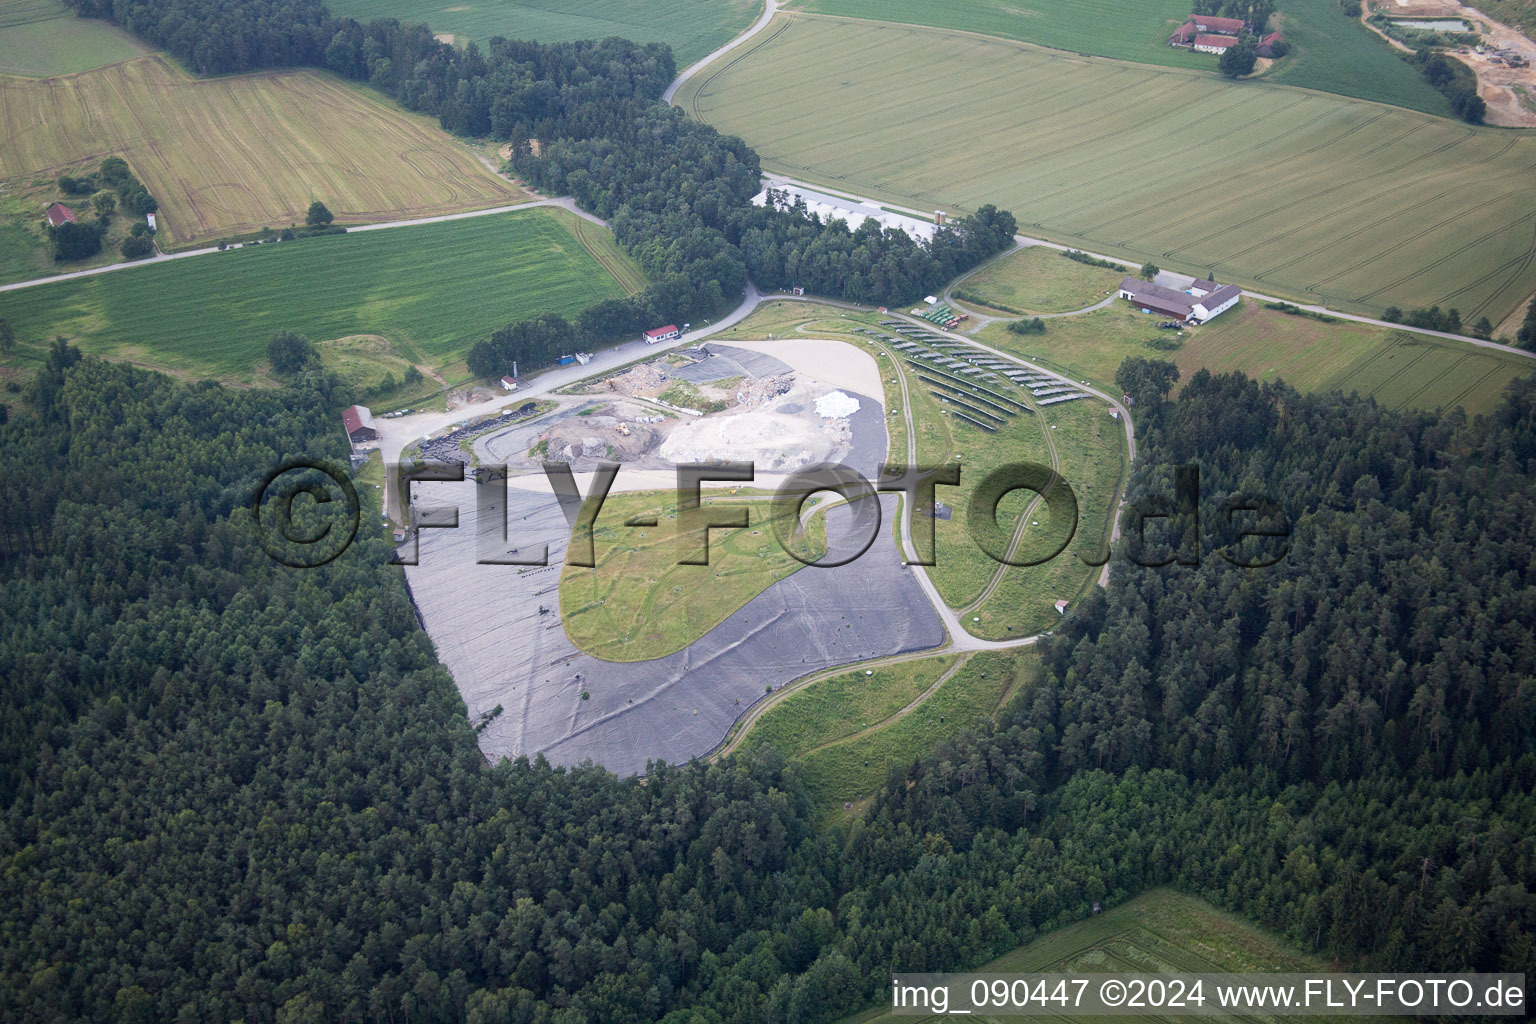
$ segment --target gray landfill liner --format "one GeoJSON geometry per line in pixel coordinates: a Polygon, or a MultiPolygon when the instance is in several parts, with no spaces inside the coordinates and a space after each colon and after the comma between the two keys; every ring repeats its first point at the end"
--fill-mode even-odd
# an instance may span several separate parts
{"type": "MultiPolygon", "coordinates": [[[[490,760],[543,753],[554,764],[572,765],[590,760],[623,776],[643,772],[652,759],[676,763],[709,753],[764,692],[812,672],[869,659],[937,647],[946,639],[941,620],[901,559],[889,529],[897,496],[881,495],[881,529],[864,555],[837,568],[806,567],[767,588],[691,646],[669,656],[644,662],[612,663],[583,654],[568,640],[560,621],[558,581],[570,535],[552,494],[517,488],[507,491],[507,542],[501,542],[501,509],[478,523],[473,482],[416,484],[421,504],[457,504],[460,528],[421,530],[418,565],[406,567],[407,582],[440,659],[452,674],[475,722],[498,705],[503,709],[479,734],[480,748],[490,760]],[[514,548],[526,559],[548,544],[548,567],[475,564],[488,554],[514,548]]],[[[827,512],[828,541],[836,552],[846,550],[855,517],[846,505],[827,512]]]]}

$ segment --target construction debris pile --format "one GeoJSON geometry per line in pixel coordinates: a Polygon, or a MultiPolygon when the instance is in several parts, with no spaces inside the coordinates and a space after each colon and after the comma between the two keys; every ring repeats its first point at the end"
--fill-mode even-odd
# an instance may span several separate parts
{"type": "Polygon", "coordinates": [[[537,441],[546,460],[575,463],[581,460],[637,461],[650,454],[657,445],[660,435],[651,424],[663,423],[667,417],[642,411],[641,407],[630,403],[610,403],[582,410],[583,414],[565,417],[551,424],[537,441]]]}
{"type": "Polygon", "coordinates": [[[736,389],[734,398],[737,405],[746,408],[756,408],[768,403],[789,392],[794,384],[793,374],[782,374],[769,377],[745,379],[736,389]]]}
{"type": "Polygon", "coordinates": [[[426,439],[420,443],[421,457],[429,461],[469,465],[471,457],[461,444],[482,434],[517,422],[533,414],[537,408],[536,403],[531,401],[491,419],[481,420],[461,427],[445,435],[426,439]]]}

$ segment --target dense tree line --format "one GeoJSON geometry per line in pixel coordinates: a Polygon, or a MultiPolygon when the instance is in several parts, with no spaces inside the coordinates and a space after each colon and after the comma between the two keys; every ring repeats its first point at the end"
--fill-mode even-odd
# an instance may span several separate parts
{"type": "Polygon", "coordinates": [[[1293,524],[1290,556],[1262,573],[1206,558],[1198,568],[1124,566],[1042,645],[1040,674],[997,720],[896,771],[848,832],[820,832],[793,771],[763,751],[713,766],[652,767],[647,784],[525,759],[486,766],[450,677],[437,665],[371,514],[349,553],[311,572],[279,568],[258,547],[245,510],[258,480],[285,454],[345,456],[326,379],[305,373],[280,392],[232,391],[87,359],[58,343],[0,437],[6,488],[0,551],[0,664],[9,683],[1,716],[0,1016],[33,1019],[255,1021],[830,1022],[874,995],[892,969],[961,969],[1153,884],[1177,883],[1347,961],[1384,969],[1534,969],[1536,831],[1530,519],[1536,511],[1536,387],[1524,381],[1491,417],[1388,412],[1372,403],[1199,374],[1171,401],[1172,376],[1151,360],[1128,372],[1143,449],[1130,489],[1139,501],[1165,492],[1168,465],[1197,461],[1207,502],[1240,489],[1277,491],[1293,524]]]}
{"type": "Polygon", "coordinates": [[[1486,114],[1486,103],[1479,94],[1476,74],[1470,67],[1456,59],[1427,47],[1422,47],[1406,58],[1417,65],[1424,79],[1445,96],[1456,116],[1471,124],[1482,124],[1486,114]]]}
{"type": "Polygon", "coordinates": [[[1437,304],[1431,307],[1415,309],[1405,313],[1398,306],[1390,306],[1383,312],[1382,319],[1394,323],[1402,323],[1412,327],[1451,333],[1460,333],[1463,326],[1459,310],[1453,307],[1443,311],[1437,304]]]}

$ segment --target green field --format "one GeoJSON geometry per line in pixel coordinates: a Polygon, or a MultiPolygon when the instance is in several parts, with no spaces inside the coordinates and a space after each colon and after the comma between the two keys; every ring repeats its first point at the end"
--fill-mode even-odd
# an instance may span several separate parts
{"type": "MultiPolygon", "coordinates": [[[[593,531],[596,568],[563,567],[559,584],[560,613],[567,637],[582,651],[609,661],[641,661],[661,657],[687,647],[772,584],[804,567],[781,546],[772,533],[771,503],[763,499],[751,502],[748,529],[711,530],[708,538],[709,565],[678,565],[684,556],[698,550],[704,541],[704,530],[680,531],[677,519],[677,499],[674,493],[641,492],[612,495],[604,504],[593,531]],[[632,518],[656,518],[655,527],[626,526],[632,518]]],[[[822,518],[812,517],[801,552],[825,552],[825,536],[822,518]]]]}
{"type": "Polygon", "coordinates": [[[1447,117],[1452,116],[1447,101],[1387,44],[1355,18],[1344,15],[1335,0],[1281,0],[1278,23],[1293,51],[1277,63],[1266,78],[1275,82],[1398,105],[1447,117]]]}
{"type": "Polygon", "coordinates": [[[1112,270],[1085,264],[1067,258],[1058,250],[1042,245],[1022,249],[986,266],[963,281],[955,291],[978,294],[996,309],[1017,311],[1021,313],[1062,313],[1084,308],[1103,300],[1106,292],[1113,292],[1126,274],[1124,269],[1112,270]]]}
{"type": "Polygon", "coordinates": [[[857,668],[794,691],[763,715],[750,730],[750,742],[770,745],[786,756],[799,756],[885,723],[922,699],[957,663],[957,655],[950,654],[857,668]]]}
{"type": "Polygon", "coordinates": [[[151,51],[148,46],[127,32],[102,20],[78,18],[58,0],[0,0],[0,75],[38,77],[71,74],[142,56],[151,51]]]}
{"type": "Polygon", "coordinates": [[[35,359],[53,336],[63,335],[85,351],[189,375],[248,381],[261,376],[267,339],[278,329],[293,329],[317,341],[361,334],[384,335],[401,358],[449,373],[462,373],[462,358],[471,344],[510,321],[548,312],[573,314],[588,305],[626,293],[572,233],[573,216],[562,211],[539,209],[449,222],[261,245],[0,293],[0,316],[10,320],[21,344],[12,361],[35,359]]]}
{"type": "MultiPolygon", "coordinates": [[[[1301,973],[1339,970],[1336,966],[1293,948],[1285,940],[1195,897],[1169,889],[1155,889],[1087,919],[1042,935],[1028,944],[975,969],[976,973],[1012,974],[1033,973],[1062,974],[1109,973],[1301,973]]],[[[883,1008],[876,1008],[845,1019],[841,1024],[931,1024],[954,1017],[898,1016],[883,1008]]],[[[1335,1021],[1371,1020],[1385,1024],[1404,1024],[1404,1018],[1384,1017],[1355,1018],[1335,1016],[1324,1018],[1293,1018],[1335,1021]]],[[[973,1016],[966,1019],[986,1022],[1022,1019],[973,1016]]],[[[1176,1019],[1147,1016],[1144,1020],[1176,1019]]]]}
{"type": "Polygon", "coordinates": [[[1018,336],[995,324],[983,329],[980,338],[988,344],[1112,387],[1115,370],[1129,356],[1175,361],[1184,380],[1203,367],[1214,372],[1239,371],[1259,381],[1283,380],[1302,391],[1358,391],[1390,406],[1431,409],[1460,404],[1473,414],[1492,410],[1510,380],[1536,372],[1536,359],[1453,341],[1347,321],[1329,324],[1268,309],[1262,303],[1247,297],[1238,306],[1207,325],[1183,332],[1184,346],[1171,352],[1156,349],[1147,342],[1173,334],[1155,329],[1160,317],[1144,315],[1119,300],[1110,308],[1079,316],[1050,320],[1044,336],[1018,336]]]}
{"type": "MultiPolygon", "coordinates": [[[[1124,428],[1101,401],[1088,399],[1048,407],[1041,412],[1047,424],[1058,428],[1051,432],[1061,456],[1061,473],[1072,489],[1078,505],[1076,531],[1061,554],[1040,565],[1007,567],[990,596],[965,608],[961,617],[969,633],[986,639],[1002,640],[1031,635],[1053,628],[1062,615],[1054,607],[1056,600],[1075,601],[1100,574],[1100,569],[1088,564],[1101,558],[1109,534],[1111,507],[1118,494],[1125,467],[1124,428]]],[[[1063,541],[1065,524],[1048,515],[1037,514],[1026,531],[1020,553],[1034,552],[1039,558],[1057,549],[1063,541]]]]}
{"type": "Polygon", "coordinates": [[[327,5],[333,14],[366,22],[375,18],[394,18],[404,22],[425,22],[435,34],[450,35],[455,46],[474,40],[484,49],[487,41],[494,36],[543,42],[560,42],[618,36],[642,43],[663,42],[671,45],[680,69],[739,34],[763,9],[759,0],[500,0],[442,4],[439,0],[335,0],[327,5]]]}
{"type": "MultiPolygon", "coordinates": [[[[1035,655],[1027,648],[1015,651],[980,652],[969,656],[962,667],[914,706],[878,721],[869,720],[869,726],[854,727],[852,718],[830,718],[824,723],[828,732],[843,730],[846,737],[812,747],[802,745],[789,755],[799,762],[800,774],[814,800],[832,820],[845,814],[843,804],[859,804],[883,783],[891,767],[909,765],[915,755],[932,752],[937,745],[994,713],[1009,696],[1025,683],[1035,663],[1035,655]]],[[[790,697],[762,717],[761,727],[772,730],[784,728],[768,720],[778,715],[795,716],[794,701],[813,694],[819,682],[790,697]]],[[[932,666],[932,659],[912,663],[932,666]]]]}
{"type": "Polygon", "coordinates": [[[1536,287],[1536,134],[1468,126],[1402,109],[1258,82],[1232,84],[1204,74],[1062,55],[1022,44],[922,29],[800,15],[776,22],[742,54],[686,84],[678,101],[694,115],[753,144],[769,168],[913,208],[974,209],[989,202],[1014,211],[1023,233],[1266,291],[1358,311],[1437,305],[1498,322],[1536,287]]]}
{"type": "MultiPolygon", "coordinates": [[[[810,12],[981,33],[1078,53],[1163,66],[1216,71],[1217,57],[1168,46],[1167,38],[1191,12],[1188,0],[948,0],[944,5],[912,0],[808,0],[799,7],[810,12]]],[[[1334,0],[1283,0],[1277,22],[1294,49],[1267,76],[1291,85],[1395,104],[1432,114],[1449,115],[1448,101],[1355,19],[1344,16],[1334,0]]]]}

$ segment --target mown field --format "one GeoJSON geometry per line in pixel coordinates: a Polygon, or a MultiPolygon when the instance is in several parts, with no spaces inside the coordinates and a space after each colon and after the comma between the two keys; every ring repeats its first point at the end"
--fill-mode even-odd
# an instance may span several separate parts
{"type": "Polygon", "coordinates": [[[75,73],[138,57],[150,52],[150,48],[130,34],[104,21],[78,18],[58,0],[0,0],[0,75],[42,77],[75,73]]]}
{"type": "Polygon", "coordinates": [[[125,359],[187,375],[247,381],[264,375],[266,342],[277,329],[292,329],[317,341],[363,334],[384,335],[398,356],[430,368],[461,375],[463,356],[472,343],[512,320],[549,312],[573,313],[590,304],[626,293],[571,232],[575,218],[563,211],[538,209],[441,223],[315,238],[244,248],[0,293],[0,316],[11,321],[21,346],[13,360],[36,359],[51,338],[60,334],[87,352],[125,359]]]}
{"type": "MultiPolygon", "coordinates": [[[[1037,973],[1060,974],[1107,973],[1123,975],[1135,973],[1299,973],[1337,970],[1335,966],[1293,948],[1283,939],[1195,897],[1169,889],[1155,889],[1079,922],[1041,935],[1032,942],[975,969],[976,973],[1007,974],[1037,973]]],[[[875,1008],[845,1019],[840,1024],[897,1024],[904,1021],[931,1024],[951,1017],[898,1016],[884,1008],[875,1008]]],[[[1404,1024],[1404,1017],[1349,1017],[1309,1018],[1334,1021],[1369,1020],[1387,1024],[1404,1024]]],[[[985,1022],[1020,1019],[977,1015],[967,1019],[985,1022]]],[[[1176,1019],[1148,1015],[1145,1020],[1176,1019]]]]}
{"type": "Polygon", "coordinates": [[[643,43],[664,42],[672,45],[679,69],[707,54],[743,30],[762,10],[761,0],[649,0],[643,4],[630,0],[480,0],[470,3],[436,0],[333,0],[328,5],[334,14],[364,21],[382,17],[427,24],[435,34],[452,35],[455,46],[474,40],[483,48],[492,36],[547,42],[558,42],[619,36],[643,43]]]}
{"type": "Polygon", "coordinates": [[[413,115],[318,71],[268,73],[195,80],[155,55],[84,73],[42,80],[12,79],[0,91],[0,120],[7,128],[0,146],[0,180],[53,174],[72,162],[115,154],[124,157],[158,200],[162,248],[302,221],[312,198],[324,201],[341,223],[403,219],[502,205],[524,198],[519,190],[490,171],[429,119],[413,115]]]}
{"type": "Polygon", "coordinates": [[[1258,301],[1247,297],[1238,306],[1207,325],[1184,332],[1182,348],[1167,352],[1148,343],[1170,340],[1172,333],[1156,330],[1157,317],[1144,315],[1119,300],[1110,308],[1078,316],[1049,320],[1046,335],[1024,337],[1010,333],[1000,324],[984,328],[979,337],[990,345],[1111,387],[1118,366],[1131,355],[1176,362],[1184,380],[1203,367],[1214,372],[1240,371],[1259,381],[1282,379],[1302,391],[1340,390],[1374,396],[1387,406],[1432,409],[1461,404],[1471,415],[1492,410],[1509,380],[1536,372],[1536,359],[1467,344],[1342,320],[1331,324],[1270,310],[1258,301]]]}
{"type": "Polygon", "coordinates": [[[1085,264],[1066,258],[1059,250],[1044,246],[1031,246],[1017,251],[984,267],[964,280],[955,290],[956,298],[973,293],[995,310],[1023,313],[1061,313],[1085,308],[1103,300],[1106,292],[1114,291],[1128,271],[1124,269],[1112,270],[1085,264]]]}
{"type": "MultiPolygon", "coordinates": [[[[1168,46],[1167,38],[1191,12],[1187,0],[950,0],[942,5],[916,0],[805,0],[800,8],[817,13],[966,31],[1012,39],[1077,53],[1165,66],[1216,72],[1217,57],[1168,46]]],[[[1448,102],[1357,21],[1342,14],[1335,0],[1285,0],[1277,23],[1293,46],[1293,52],[1277,64],[1269,76],[1292,85],[1390,103],[1430,113],[1449,115],[1448,102]]]]}
{"type": "MultiPolygon", "coordinates": [[[[643,661],[668,655],[696,641],[769,586],[804,567],[774,539],[770,500],[752,500],[748,529],[708,531],[709,565],[677,564],[704,544],[705,531],[679,529],[676,493],[641,492],[612,495],[605,503],[594,526],[595,568],[568,566],[562,568],[559,586],[561,618],[568,638],[583,651],[608,661],[643,661]],[[635,518],[656,519],[654,528],[625,525],[635,518]]],[[[826,550],[823,519],[811,518],[801,551],[808,558],[826,550]]]]}
{"type": "Polygon", "coordinates": [[[746,53],[687,83],[678,100],[692,114],[753,144],[770,168],[916,208],[973,209],[989,201],[1016,213],[1023,233],[1279,294],[1364,312],[1438,304],[1498,322],[1536,288],[1536,135],[1468,126],[1392,107],[1259,83],[1230,84],[1208,75],[1063,55],[1007,41],[845,19],[799,16],[777,21],[746,53]]]}

